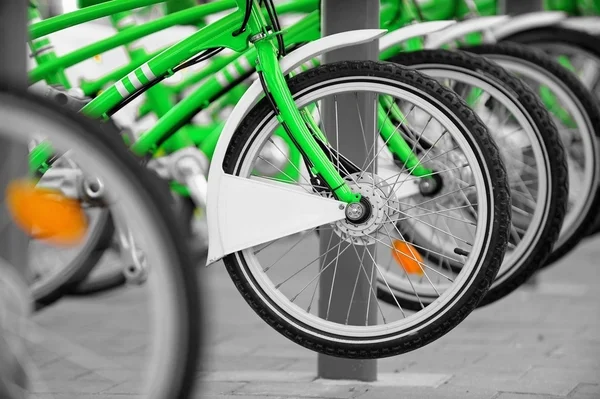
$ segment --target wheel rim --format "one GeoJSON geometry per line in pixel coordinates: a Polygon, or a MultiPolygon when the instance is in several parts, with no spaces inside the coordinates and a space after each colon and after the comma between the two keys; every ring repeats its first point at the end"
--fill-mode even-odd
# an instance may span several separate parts
{"type": "MultiPolygon", "coordinates": [[[[265,273],[274,270],[273,265],[264,270],[256,255],[273,246],[272,242],[261,248],[252,248],[234,254],[237,260],[245,265],[243,271],[246,280],[252,283],[256,291],[275,313],[291,321],[296,327],[307,331],[316,330],[332,335],[363,340],[368,339],[377,339],[384,340],[394,338],[409,333],[411,328],[439,316],[448,304],[457,300],[456,294],[468,285],[469,278],[480,271],[481,265],[477,264],[478,253],[474,256],[466,257],[466,262],[462,270],[450,285],[440,295],[439,306],[424,307],[420,312],[406,317],[392,325],[386,323],[381,326],[359,326],[341,325],[324,320],[313,314],[312,300],[315,298],[316,286],[300,288],[300,294],[290,295],[279,290],[288,281],[277,283],[265,273]],[[296,299],[309,290],[311,302],[306,309],[296,304],[296,299]],[[290,314],[297,321],[290,320],[290,314]]],[[[373,92],[409,101],[416,106],[433,114],[437,119],[445,122],[444,127],[451,126],[448,130],[453,129],[452,138],[458,142],[458,148],[471,150],[457,126],[452,124],[445,114],[424,101],[406,88],[392,87],[392,81],[385,84],[375,83],[353,82],[348,79],[339,79],[334,84],[301,92],[295,96],[300,108],[317,101],[329,95],[344,93],[373,92]]],[[[253,159],[259,155],[262,147],[277,125],[275,120],[266,118],[259,126],[260,133],[243,149],[244,157],[235,167],[236,175],[247,177],[253,172],[253,159]]],[[[478,234],[472,243],[475,248],[486,250],[485,246],[490,233],[481,225],[489,222],[484,214],[491,201],[482,190],[485,184],[483,176],[490,177],[477,166],[471,165],[476,183],[478,204],[485,204],[477,209],[478,220],[483,221],[475,229],[476,233],[482,233],[482,228],[487,234],[478,234]]],[[[314,235],[301,233],[299,242],[314,235]]],[[[476,155],[469,151],[468,160],[476,159],[476,155]]],[[[385,151],[380,151],[383,146],[378,146],[378,157],[385,151]]],[[[353,251],[355,244],[350,244],[346,247],[353,251]]],[[[384,319],[383,311],[379,307],[380,317],[384,319]]],[[[431,279],[427,277],[427,283],[433,286],[431,279]]],[[[383,164],[377,161],[378,169],[383,164]]],[[[292,247],[301,245],[295,242],[292,247]]]]}
{"type": "Polygon", "coordinates": [[[600,99],[600,58],[596,55],[589,52],[581,48],[558,43],[542,42],[536,42],[529,45],[536,47],[555,57],[563,56],[567,56],[571,64],[575,69],[575,73],[586,88],[593,94],[596,99],[600,99]]]}
{"type": "MultiPolygon", "coordinates": [[[[436,79],[453,89],[459,83],[462,90],[458,93],[470,93],[473,87],[484,91],[473,109],[488,126],[490,132],[499,146],[501,154],[506,166],[513,199],[512,205],[513,217],[528,213],[527,218],[527,226],[519,226],[511,225],[511,240],[506,254],[492,288],[501,284],[520,270],[521,266],[528,266],[522,262],[533,250],[548,219],[548,210],[550,203],[551,180],[549,175],[550,161],[546,152],[537,144],[533,147],[532,142],[539,143],[539,132],[531,119],[521,105],[516,103],[483,76],[477,75],[471,71],[449,65],[427,64],[427,63],[410,66],[436,79]],[[521,173],[524,167],[529,175],[536,173],[528,180],[534,180],[534,193],[529,192],[530,201],[534,204],[528,204],[523,201],[515,201],[516,193],[525,193],[518,188],[522,189],[529,183],[522,180],[521,173]],[[492,124],[494,115],[486,109],[484,101],[489,101],[491,97],[494,112],[502,111],[508,117],[494,118],[513,123],[506,134],[507,126],[499,126],[499,123],[492,124]],[[516,152],[528,147],[533,153],[526,164],[518,165],[516,152]],[[509,140],[514,133],[521,133],[519,142],[512,145],[509,140]],[[520,129],[514,129],[515,124],[520,126],[520,129]],[[487,117],[483,111],[491,115],[487,117]]],[[[388,281],[398,297],[414,301],[414,295],[411,295],[411,288],[389,259],[387,270],[390,274],[388,281]]],[[[435,297],[422,295],[422,299],[426,298],[431,300],[435,297]]]]}
{"type": "Polygon", "coordinates": [[[560,133],[562,142],[565,147],[569,172],[569,202],[566,215],[555,249],[563,245],[568,239],[572,237],[582,221],[582,217],[588,214],[591,204],[589,200],[596,188],[595,176],[597,176],[600,168],[600,164],[595,160],[595,156],[598,152],[597,142],[591,122],[586,113],[581,111],[583,107],[578,99],[569,94],[569,90],[552,75],[542,68],[526,61],[500,55],[486,55],[520,78],[536,92],[542,86],[547,87],[559,101],[561,106],[568,111],[575,124],[576,128],[570,129],[553,115],[553,119],[560,133]],[[578,142],[576,155],[573,151],[574,146],[571,142],[578,142]]]}

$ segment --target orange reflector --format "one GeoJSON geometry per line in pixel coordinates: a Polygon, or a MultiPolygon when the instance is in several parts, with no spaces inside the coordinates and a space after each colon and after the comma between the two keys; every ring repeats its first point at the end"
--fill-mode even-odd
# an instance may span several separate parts
{"type": "Polygon", "coordinates": [[[103,58],[99,55],[96,55],[92,58],[98,63],[100,63],[102,59],[103,58]]]}
{"type": "Polygon", "coordinates": [[[7,207],[16,224],[32,237],[46,240],[53,244],[70,246],[79,243],[84,237],[88,227],[86,214],[83,210],[79,201],[66,197],[58,191],[37,187],[32,181],[12,181],[6,191],[6,197],[7,207]]]}
{"type": "Polygon", "coordinates": [[[423,266],[423,260],[420,254],[416,248],[407,242],[399,240],[394,240],[392,252],[394,258],[399,265],[401,267],[409,274],[416,274],[421,276],[424,275],[423,266]]]}

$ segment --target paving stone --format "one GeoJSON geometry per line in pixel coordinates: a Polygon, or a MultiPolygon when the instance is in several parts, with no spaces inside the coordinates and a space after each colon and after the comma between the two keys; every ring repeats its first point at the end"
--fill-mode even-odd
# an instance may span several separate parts
{"type": "Polygon", "coordinates": [[[600,369],[600,354],[598,354],[598,350],[588,344],[579,343],[575,345],[571,344],[565,344],[558,346],[547,353],[549,360],[545,363],[549,366],[563,367],[568,368],[572,367],[581,368],[600,369]]]}
{"type": "Polygon", "coordinates": [[[455,372],[469,366],[485,356],[480,347],[471,345],[467,348],[461,347],[460,350],[449,345],[442,347],[438,350],[431,352],[425,348],[410,353],[409,356],[403,355],[393,358],[386,362],[381,362],[381,371],[388,371],[388,367],[393,367],[396,363],[398,366],[398,370],[404,367],[404,371],[411,372],[446,372],[450,371],[455,372]]]}
{"type": "Polygon", "coordinates": [[[516,336],[515,332],[507,329],[497,329],[493,328],[481,329],[469,329],[467,325],[462,328],[456,328],[442,338],[440,342],[449,345],[455,342],[458,342],[472,344],[477,344],[479,343],[484,344],[509,342],[516,336]]]}
{"type": "Polygon", "coordinates": [[[580,383],[600,383],[600,374],[598,370],[588,369],[574,369],[558,368],[538,367],[534,367],[524,374],[521,379],[540,381],[542,382],[559,380],[563,382],[573,382],[575,386],[580,383]]]}
{"type": "MultiPolygon", "coordinates": [[[[446,383],[453,376],[448,374],[430,373],[400,372],[402,373],[378,373],[377,381],[369,383],[359,383],[375,389],[386,387],[395,387],[399,388],[410,387],[432,387],[434,388],[446,383]]],[[[351,380],[339,380],[317,379],[314,383],[329,385],[354,385],[358,382],[351,380]]]]}
{"type": "Polygon", "coordinates": [[[207,356],[217,357],[220,356],[228,356],[243,357],[257,351],[260,346],[256,339],[245,337],[243,338],[231,339],[221,342],[217,345],[207,349],[207,356]]]}
{"type": "Polygon", "coordinates": [[[600,325],[586,325],[582,327],[577,335],[577,338],[585,340],[589,342],[596,342],[594,343],[600,342],[600,325]]]}
{"type": "Polygon", "coordinates": [[[497,392],[489,389],[473,388],[451,387],[444,385],[438,388],[412,387],[403,387],[401,391],[397,389],[387,388],[370,389],[366,392],[358,397],[360,399],[377,399],[390,398],[413,399],[496,399],[497,392]]]}
{"type": "Polygon", "coordinates": [[[199,396],[201,394],[206,396],[215,395],[222,395],[231,394],[235,391],[243,387],[247,383],[243,382],[230,382],[208,381],[200,381],[201,387],[196,390],[199,396]]]}
{"type": "Polygon", "coordinates": [[[439,369],[430,369],[424,370],[417,368],[412,368],[416,364],[420,364],[415,357],[409,357],[405,355],[400,356],[392,357],[379,360],[377,364],[378,372],[385,373],[396,373],[409,371],[414,372],[422,371],[431,372],[446,371],[449,369],[444,369],[440,367],[439,369]]]}
{"type": "Polygon", "coordinates": [[[39,376],[51,390],[51,392],[60,392],[67,381],[72,381],[78,377],[87,374],[90,370],[63,359],[58,360],[47,364],[42,368],[37,370],[39,376]]]}
{"type": "Polygon", "coordinates": [[[512,392],[548,395],[565,396],[574,389],[577,383],[571,381],[555,380],[547,380],[516,378],[510,376],[494,374],[483,376],[480,374],[462,374],[450,379],[449,384],[454,386],[488,388],[498,391],[512,392]]]}
{"type": "Polygon", "coordinates": [[[251,370],[245,369],[247,370],[207,372],[200,373],[200,377],[203,381],[210,382],[216,381],[217,382],[291,382],[306,383],[314,381],[316,378],[316,371],[298,372],[292,372],[284,370],[276,372],[260,371],[251,370]]]}
{"type": "Polygon", "coordinates": [[[109,380],[115,383],[122,383],[126,381],[135,381],[139,380],[140,371],[127,370],[119,369],[121,370],[113,369],[101,369],[93,371],[93,375],[109,380]]]}
{"type": "Polygon", "coordinates": [[[520,376],[531,368],[536,366],[543,367],[583,368],[596,362],[596,360],[590,361],[586,361],[580,358],[575,362],[566,362],[565,360],[551,357],[547,354],[534,351],[530,349],[522,351],[515,349],[513,350],[507,350],[503,353],[492,351],[472,365],[462,369],[461,372],[468,373],[475,369],[492,372],[508,372],[520,376]]]}
{"type": "Polygon", "coordinates": [[[596,399],[600,398],[600,384],[590,384],[582,383],[577,386],[569,395],[569,399],[596,399]]]}
{"type": "Polygon", "coordinates": [[[524,324],[516,325],[504,326],[504,328],[511,328],[516,334],[512,342],[523,344],[533,344],[540,348],[543,345],[557,345],[562,344],[567,341],[573,339],[573,335],[577,332],[579,327],[570,326],[563,323],[547,323],[524,324]]]}
{"type": "Polygon", "coordinates": [[[252,354],[259,354],[263,356],[286,358],[295,357],[293,358],[311,359],[316,358],[316,354],[303,348],[298,346],[292,342],[282,337],[286,341],[275,340],[275,342],[271,342],[271,335],[268,340],[261,338],[256,338],[256,341],[261,343],[253,349],[252,354]]]}
{"type": "Polygon", "coordinates": [[[248,384],[236,391],[235,394],[241,394],[261,396],[279,396],[293,398],[301,397],[322,398],[352,398],[366,392],[369,387],[361,386],[348,386],[330,385],[314,383],[282,382],[257,382],[248,384]]]}
{"type": "Polygon", "coordinates": [[[101,393],[101,397],[106,396],[114,395],[112,396],[121,395],[125,396],[132,395],[140,395],[142,390],[141,380],[129,380],[122,383],[113,386],[106,390],[101,393]]]}
{"type": "MultiPolygon", "coordinates": [[[[300,372],[292,372],[287,370],[275,371],[257,371],[242,370],[240,371],[228,371],[208,372],[200,373],[200,377],[205,381],[251,382],[287,382],[316,383],[324,385],[344,385],[360,383],[352,380],[337,380],[321,379],[317,378],[316,371],[300,372]]],[[[438,386],[449,380],[452,376],[448,374],[430,373],[414,373],[407,372],[403,373],[378,373],[378,380],[369,384],[375,387],[380,386],[438,386]]]]}
{"type": "Polygon", "coordinates": [[[28,349],[27,353],[30,360],[38,367],[42,367],[47,364],[61,359],[61,355],[58,354],[40,345],[31,345],[26,349],[28,349]]]}
{"type": "Polygon", "coordinates": [[[217,371],[222,370],[226,371],[241,370],[276,370],[281,369],[290,363],[289,359],[260,356],[246,356],[242,357],[234,356],[227,356],[212,354],[204,360],[203,370],[208,371],[217,371]]]}
{"type": "Polygon", "coordinates": [[[557,304],[556,306],[552,306],[551,310],[543,321],[553,321],[562,323],[565,325],[569,325],[576,326],[583,321],[588,320],[598,320],[600,316],[600,310],[596,304],[589,303],[589,301],[577,301],[575,305],[567,303],[557,304]],[[576,312],[572,310],[576,308],[576,312]]]}
{"type": "Polygon", "coordinates": [[[109,389],[117,384],[116,382],[102,377],[91,372],[83,376],[77,377],[73,382],[73,384],[69,383],[68,386],[68,390],[71,391],[85,393],[98,393],[109,389]]]}
{"type": "MultiPolygon", "coordinates": [[[[202,395],[194,396],[194,398],[201,399],[257,399],[261,397],[259,396],[254,395],[236,394],[229,394],[225,395],[202,395]]],[[[286,396],[287,397],[280,396],[269,396],[268,399],[286,399],[290,397],[286,396]]]]}
{"type": "Polygon", "coordinates": [[[34,395],[29,398],[32,399],[143,399],[143,396],[135,395],[101,395],[103,396],[95,395],[91,395],[76,393],[69,393],[65,394],[61,393],[55,393],[51,394],[46,394],[34,395]]]}
{"type": "Polygon", "coordinates": [[[528,394],[508,392],[500,392],[498,396],[493,399],[560,399],[565,397],[563,396],[558,396],[543,394],[528,394]]]}
{"type": "Polygon", "coordinates": [[[287,360],[286,364],[281,367],[280,371],[301,372],[315,372],[317,367],[317,354],[313,354],[309,357],[297,358],[283,358],[287,360]]]}
{"type": "Polygon", "coordinates": [[[532,366],[524,364],[514,365],[505,365],[497,364],[493,366],[482,365],[478,363],[475,363],[456,371],[456,374],[460,373],[461,375],[466,374],[466,375],[479,376],[484,379],[489,375],[492,374],[506,378],[517,379],[523,376],[532,366]]]}
{"type": "Polygon", "coordinates": [[[540,295],[545,295],[552,296],[579,298],[586,296],[587,292],[589,289],[589,285],[583,284],[554,283],[554,282],[545,282],[538,284],[535,288],[535,294],[540,295]]]}
{"type": "Polygon", "coordinates": [[[109,380],[96,375],[90,372],[67,381],[61,381],[60,385],[56,384],[56,381],[48,379],[43,380],[47,386],[38,388],[38,391],[45,392],[51,392],[54,394],[65,394],[63,395],[74,394],[80,395],[89,394],[96,394],[109,389],[117,385],[114,381],[109,380]]]}

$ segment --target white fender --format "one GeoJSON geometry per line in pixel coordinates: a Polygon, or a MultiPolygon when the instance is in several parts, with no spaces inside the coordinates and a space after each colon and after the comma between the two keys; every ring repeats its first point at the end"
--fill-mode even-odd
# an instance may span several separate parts
{"type": "Polygon", "coordinates": [[[479,17],[462,21],[443,30],[430,34],[425,41],[425,48],[432,49],[436,49],[445,44],[450,43],[461,38],[470,33],[485,31],[493,27],[507,22],[510,18],[509,16],[502,15],[500,16],[491,16],[479,17]]]}
{"type": "Polygon", "coordinates": [[[392,31],[379,40],[379,46],[380,52],[385,50],[392,46],[412,38],[423,36],[445,29],[457,23],[453,20],[443,20],[441,21],[432,21],[412,24],[402,28],[392,31]]]}
{"type": "Polygon", "coordinates": [[[491,27],[491,33],[495,39],[500,40],[516,33],[536,28],[551,26],[559,23],[567,18],[567,14],[562,12],[554,12],[542,11],[523,14],[512,17],[505,23],[491,27]]]}
{"type": "Polygon", "coordinates": [[[567,28],[582,31],[594,35],[600,35],[600,17],[596,16],[589,16],[585,17],[571,17],[559,23],[560,26],[567,28]]]}
{"type": "MultiPolygon", "coordinates": [[[[259,81],[254,81],[230,114],[217,143],[208,174],[207,217],[209,244],[207,265],[212,263],[233,252],[327,223],[345,218],[343,204],[337,201],[312,195],[302,196],[288,185],[267,184],[259,179],[244,179],[224,173],[222,164],[227,148],[237,128],[247,113],[264,95],[259,81]],[[261,201],[260,190],[266,195],[277,195],[281,201],[276,203],[261,201]],[[278,222],[277,228],[265,228],[265,215],[278,222]],[[295,214],[295,226],[289,218],[290,214],[295,214]],[[296,204],[302,200],[302,208],[297,208],[296,204]],[[303,213],[300,218],[298,212],[303,213]]],[[[290,53],[279,61],[285,75],[308,60],[332,50],[373,41],[382,37],[388,31],[379,29],[349,31],[324,37],[309,43],[290,53]]]]}

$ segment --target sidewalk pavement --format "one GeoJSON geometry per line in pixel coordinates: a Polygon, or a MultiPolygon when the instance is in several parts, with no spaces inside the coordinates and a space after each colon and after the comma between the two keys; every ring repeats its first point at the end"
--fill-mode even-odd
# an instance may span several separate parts
{"type": "Polygon", "coordinates": [[[600,238],[586,242],[559,263],[540,274],[536,285],[524,287],[499,302],[475,311],[460,325],[446,336],[422,349],[378,362],[379,381],[375,383],[360,383],[349,381],[326,381],[316,379],[317,355],[297,346],[269,328],[250,310],[232,285],[223,269],[216,265],[204,272],[209,283],[210,334],[209,353],[204,363],[206,371],[202,376],[202,397],[206,399],[286,398],[435,399],[537,399],[547,398],[600,399],[600,263],[600,238]],[[227,317],[235,309],[235,318],[227,317]]]}
{"type": "MultiPolygon", "coordinates": [[[[536,286],[524,287],[503,300],[474,312],[460,325],[444,337],[422,349],[400,356],[378,361],[379,379],[374,383],[361,383],[354,381],[325,381],[316,378],[317,355],[292,343],[267,326],[246,304],[231,282],[221,263],[199,271],[206,289],[208,342],[202,371],[198,372],[199,389],[194,397],[209,399],[339,398],[382,399],[396,398],[407,399],[600,399],[600,275],[597,271],[600,248],[599,238],[588,241],[563,260],[540,275],[536,286]]],[[[36,316],[36,322],[58,333],[57,338],[44,342],[41,349],[33,354],[50,388],[42,386],[35,398],[72,399],[129,399],[137,396],[130,393],[131,382],[127,376],[110,369],[107,357],[119,360],[120,364],[139,364],[145,345],[143,317],[139,315],[140,296],[135,294],[136,290],[123,290],[119,293],[93,298],[70,298],[36,316]],[[81,353],[74,359],[68,341],[84,344],[91,352],[81,353]]]]}

